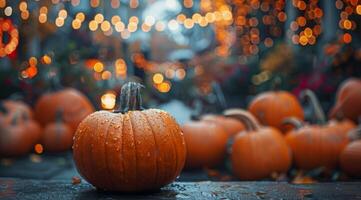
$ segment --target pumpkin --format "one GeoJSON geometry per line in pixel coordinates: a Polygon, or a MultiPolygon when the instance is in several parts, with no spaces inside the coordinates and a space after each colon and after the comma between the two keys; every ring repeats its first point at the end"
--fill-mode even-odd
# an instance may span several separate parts
{"type": "Polygon", "coordinates": [[[301,120],[305,119],[304,118],[304,113],[302,108],[299,102],[296,97],[292,94],[288,92],[284,91],[268,91],[270,92],[265,92],[258,95],[253,99],[249,105],[248,109],[263,125],[275,127],[285,133],[290,128],[283,124],[282,125],[282,121],[286,118],[291,117],[295,117],[301,120]]]}
{"type": "Polygon", "coordinates": [[[189,169],[193,169],[205,167],[214,167],[222,163],[225,157],[226,153],[226,149],[227,141],[229,136],[223,127],[213,122],[209,121],[204,121],[193,121],[183,124],[181,128],[183,132],[186,143],[187,149],[187,154],[186,159],[185,168],[189,169]]]}
{"type": "Polygon", "coordinates": [[[21,101],[7,100],[5,100],[0,102],[0,118],[2,118],[6,120],[7,121],[11,121],[11,119],[13,119],[15,113],[23,113],[30,118],[33,118],[33,113],[30,107],[26,104],[21,101]]]}
{"type": "Polygon", "coordinates": [[[32,150],[34,144],[38,142],[41,136],[41,129],[39,125],[33,120],[28,118],[25,114],[20,111],[15,113],[10,123],[4,119],[0,117],[0,156],[8,157],[19,156],[24,155],[32,150]]]}
{"type": "Polygon", "coordinates": [[[201,120],[213,122],[223,127],[230,137],[232,137],[238,133],[244,130],[244,125],[240,122],[237,120],[231,118],[227,118],[223,116],[219,115],[213,115],[209,114],[201,117],[201,120]]]}
{"type": "Polygon", "coordinates": [[[336,102],[334,106],[331,110],[329,114],[330,118],[334,118],[338,116],[339,116],[350,119],[357,123],[361,114],[361,104],[360,106],[361,98],[361,79],[352,78],[343,82],[338,89],[336,96],[336,102]]]}
{"type": "Polygon", "coordinates": [[[56,114],[57,110],[63,110],[63,119],[66,124],[70,126],[73,131],[75,131],[79,123],[88,115],[94,112],[94,108],[90,102],[83,94],[76,90],[71,88],[61,90],[45,94],[39,98],[35,105],[35,118],[39,121],[42,126],[44,126],[49,123],[56,121],[56,114]]]}
{"type": "Polygon", "coordinates": [[[62,121],[62,111],[58,110],[60,111],[57,111],[57,118],[56,122],[52,122],[46,125],[43,132],[41,142],[45,150],[45,151],[52,152],[60,152],[68,150],[70,150],[72,146],[73,142],[73,133],[71,128],[66,124],[62,121]]]}
{"type": "Polygon", "coordinates": [[[287,172],[291,164],[291,152],[281,132],[274,128],[270,127],[262,127],[254,116],[249,112],[239,109],[233,109],[225,111],[225,116],[234,118],[242,121],[245,126],[245,130],[235,136],[231,155],[232,169],[235,176],[242,180],[257,180],[269,177],[275,172],[282,173],[287,172]]]}
{"type": "Polygon", "coordinates": [[[80,124],[74,136],[73,153],[75,164],[80,174],[90,183],[94,186],[99,189],[111,191],[130,192],[145,191],[158,189],[176,179],[179,175],[184,165],[186,153],[186,148],[183,134],[179,126],[175,120],[171,115],[164,111],[156,109],[143,109],[141,105],[141,99],[140,92],[141,84],[130,82],[122,86],[121,93],[121,107],[119,111],[110,112],[108,111],[98,111],[86,117],[80,124]]]}
{"type": "MultiPolygon", "coordinates": [[[[340,164],[342,171],[344,171],[347,175],[357,177],[361,177],[361,142],[360,138],[361,134],[361,130],[359,127],[358,129],[354,129],[355,134],[357,134],[357,139],[359,140],[356,140],[347,145],[340,155],[340,164]]],[[[351,133],[354,131],[350,132],[351,133]]]]}
{"type": "Polygon", "coordinates": [[[321,167],[325,167],[329,169],[333,169],[338,166],[339,156],[343,148],[349,143],[349,139],[345,135],[326,126],[314,125],[305,125],[297,119],[293,118],[285,120],[289,123],[291,123],[297,128],[286,135],[286,140],[292,150],[294,162],[297,168],[305,170],[309,170],[321,167]]]}

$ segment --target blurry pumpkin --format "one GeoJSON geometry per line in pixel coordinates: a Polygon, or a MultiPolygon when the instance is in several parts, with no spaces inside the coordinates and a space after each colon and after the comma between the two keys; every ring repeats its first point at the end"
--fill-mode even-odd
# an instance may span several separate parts
{"type": "Polygon", "coordinates": [[[186,153],[186,148],[183,134],[179,126],[173,117],[164,111],[156,109],[143,109],[141,105],[141,99],[140,92],[141,84],[130,82],[122,86],[121,93],[121,107],[119,111],[112,112],[104,111],[99,111],[92,114],[85,118],[80,124],[74,136],[73,153],[75,164],[80,174],[90,183],[98,189],[113,191],[130,192],[154,190],[159,188],[174,181],[181,171],[184,165],[186,153]]]}
{"type": "Polygon", "coordinates": [[[19,111],[20,112],[15,112],[11,119],[10,123],[4,119],[0,117],[0,156],[7,157],[20,156],[24,155],[32,150],[33,146],[38,142],[41,136],[41,127],[33,120],[28,118],[23,112],[19,111]]]}
{"type": "Polygon", "coordinates": [[[63,110],[63,119],[65,123],[71,127],[72,131],[76,132],[75,131],[79,123],[88,115],[94,112],[94,108],[90,102],[82,93],[77,90],[70,88],[65,89],[54,92],[51,92],[43,95],[39,98],[35,105],[35,116],[38,121],[44,126],[47,124],[56,120],[56,110],[63,110]]]}
{"type": "Polygon", "coordinates": [[[361,134],[361,130],[359,127],[358,129],[354,129],[357,135],[357,140],[354,141],[347,145],[342,152],[340,156],[340,164],[342,171],[344,171],[347,175],[357,177],[361,177],[361,137],[360,139],[361,134]]]}
{"type": "Polygon", "coordinates": [[[213,115],[209,114],[201,117],[201,120],[213,122],[223,127],[228,134],[228,135],[232,137],[238,133],[244,130],[244,125],[240,122],[239,121],[232,118],[227,118],[223,116],[219,115],[213,115]]]}
{"type": "Polygon", "coordinates": [[[44,131],[42,135],[41,142],[43,146],[45,151],[50,152],[60,152],[68,150],[70,150],[72,146],[73,142],[73,134],[72,130],[68,125],[63,122],[62,117],[62,111],[58,110],[56,114],[56,121],[50,123],[45,126],[44,131]]]}
{"type": "Polygon", "coordinates": [[[21,101],[7,100],[3,100],[5,101],[0,101],[0,118],[2,118],[6,121],[9,121],[9,123],[11,119],[13,119],[15,113],[19,113],[20,114],[22,113],[30,118],[33,118],[33,113],[30,107],[26,104],[21,101]]]}
{"type": "Polygon", "coordinates": [[[350,119],[357,123],[359,118],[361,115],[361,79],[351,78],[345,81],[339,86],[336,97],[336,102],[334,106],[331,110],[329,114],[331,118],[335,118],[335,117],[339,116],[350,119]]]}
{"type": "Polygon", "coordinates": [[[333,169],[337,167],[339,159],[339,156],[343,148],[349,143],[349,139],[343,134],[332,129],[333,128],[317,125],[305,125],[296,118],[290,118],[285,121],[292,124],[297,128],[294,130],[289,132],[286,136],[286,140],[292,150],[294,162],[297,168],[307,170],[309,170],[321,167],[325,167],[329,169],[333,169]]]}
{"type": "Polygon", "coordinates": [[[274,128],[270,127],[261,127],[255,117],[250,113],[246,111],[238,109],[233,109],[225,111],[225,116],[234,118],[242,121],[245,126],[246,130],[236,135],[234,139],[231,158],[232,164],[232,169],[235,176],[242,180],[257,180],[269,177],[275,172],[282,173],[287,172],[291,164],[291,152],[281,132],[274,128]]]}
{"type": "Polygon", "coordinates": [[[181,128],[183,132],[186,143],[187,149],[187,154],[186,159],[185,168],[189,169],[193,169],[207,167],[214,167],[222,163],[225,157],[226,153],[226,149],[227,141],[229,136],[223,127],[212,121],[200,120],[202,121],[191,121],[183,124],[181,128]]]}
{"type": "Polygon", "coordinates": [[[284,91],[268,91],[270,92],[265,92],[258,95],[253,99],[249,105],[248,109],[263,125],[275,127],[283,132],[287,132],[290,128],[282,124],[283,120],[289,117],[295,117],[301,120],[305,119],[304,118],[304,113],[302,108],[299,102],[296,97],[292,94],[288,92],[284,91]]]}

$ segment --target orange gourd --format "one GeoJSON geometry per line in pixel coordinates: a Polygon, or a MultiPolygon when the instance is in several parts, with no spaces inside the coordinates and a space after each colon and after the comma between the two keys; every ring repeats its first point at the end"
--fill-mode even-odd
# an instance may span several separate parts
{"type": "Polygon", "coordinates": [[[361,114],[361,79],[351,78],[342,83],[338,89],[336,97],[336,102],[334,106],[331,110],[329,114],[331,118],[334,118],[340,116],[343,118],[347,118],[352,120],[357,123],[361,114]]]}
{"type": "Polygon", "coordinates": [[[287,132],[290,128],[282,124],[283,120],[290,117],[295,117],[301,120],[305,119],[304,118],[304,113],[302,108],[299,102],[296,97],[292,94],[288,92],[284,91],[268,91],[270,92],[265,92],[258,95],[253,99],[249,105],[248,109],[263,125],[275,127],[283,132],[287,132]]]}
{"type": "Polygon", "coordinates": [[[238,133],[244,130],[244,125],[240,122],[237,120],[231,118],[227,118],[223,116],[219,115],[213,115],[209,114],[201,117],[201,120],[213,122],[223,127],[230,137],[232,137],[238,133]]]}
{"type": "Polygon", "coordinates": [[[342,171],[344,171],[347,175],[357,177],[361,177],[361,142],[360,137],[361,129],[359,128],[354,130],[356,131],[357,137],[355,138],[359,139],[352,142],[345,147],[340,156],[340,164],[342,171]]]}
{"type": "Polygon", "coordinates": [[[186,148],[184,138],[180,128],[175,120],[171,115],[164,111],[156,109],[142,109],[140,92],[141,84],[130,82],[121,87],[121,107],[120,111],[111,112],[105,111],[99,111],[92,114],[85,118],[80,124],[74,136],[73,153],[75,163],[78,171],[87,181],[97,188],[102,190],[126,192],[132,192],[154,190],[159,188],[174,181],[181,171],[184,165],[186,153],[186,148]]]}
{"type": "Polygon", "coordinates": [[[233,109],[225,111],[225,116],[234,118],[242,121],[246,128],[246,130],[235,136],[231,154],[232,168],[234,175],[241,180],[257,180],[269,177],[274,172],[282,173],[287,172],[291,164],[291,152],[281,132],[274,128],[270,127],[261,127],[255,117],[249,112],[238,109],[233,109]]]}
{"type": "Polygon", "coordinates": [[[62,117],[62,111],[57,111],[57,117],[56,122],[52,122],[46,125],[44,129],[44,131],[42,135],[41,142],[43,146],[45,151],[50,152],[60,152],[68,150],[70,150],[72,146],[73,142],[73,134],[72,130],[68,125],[63,122],[62,117]]]}
{"type": "Polygon", "coordinates": [[[51,92],[43,95],[39,98],[35,105],[35,118],[39,121],[42,126],[44,126],[49,123],[56,121],[56,114],[57,110],[63,110],[63,119],[66,124],[70,126],[74,133],[79,123],[88,115],[94,112],[94,108],[88,99],[81,93],[77,90],[70,88],[65,89],[54,92],[51,92]]]}
{"type": "Polygon", "coordinates": [[[215,123],[211,121],[205,121],[193,121],[183,124],[181,128],[183,132],[186,143],[187,149],[187,154],[186,159],[185,168],[189,169],[193,169],[205,167],[214,167],[221,164],[225,157],[226,153],[226,148],[228,137],[229,137],[227,133],[224,128],[215,123]]]}
{"type": "Polygon", "coordinates": [[[0,102],[0,118],[4,119],[6,121],[11,121],[14,117],[15,113],[19,113],[19,114],[23,113],[25,115],[29,118],[33,118],[33,113],[30,107],[26,104],[21,101],[7,100],[5,100],[0,102]]]}
{"type": "Polygon", "coordinates": [[[9,122],[3,118],[0,118],[0,157],[7,157],[22,156],[30,152],[33,148],[34,144],[38,142],[41,136],[41,128],[34,120],[30,119],[21,111],[14,113],[10,122],[9,122]]]}

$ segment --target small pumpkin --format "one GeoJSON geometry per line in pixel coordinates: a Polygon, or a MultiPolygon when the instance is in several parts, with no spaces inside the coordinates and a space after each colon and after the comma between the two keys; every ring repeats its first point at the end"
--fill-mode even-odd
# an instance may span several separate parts
{"type": "Polygon", "coordinates": [[[43,146],[45,151],[50,152],[60,152],[68,150],[70,150],[72,146],[73,142],[73,134],[72,130],[68,125],[63,122],[62,117],[62,111],[60,110],[58,111],[57,112],[57,118],[56,122],[52,122],[46,125],[44,129],[44,131],[42,135],[41,142],[43,146]]]}
{"type": "Polygon", "coordinates": [[[41,128],[35,121],[30,119],[23,113],[20,111],[15,113],[12,118],[10,123],[3,118],[0,118],[0,156],[4,157],[8,157],[21,156],[26,154],[32,150],[34,144],[38,142],[41,136],[41,128]]]}
{"type": "Polygon", "coordinates": [[[246,130],[240,133],[235,136],[231,154],[232,168],[234,175],[241,180],[257,180],[270,177],[273,172],[283,173],[287,172],[291,164],[291,152],[281,132],[274,128],[270,127],[262,127],[254,116],[249,112],[239,109],[233,109],[225,111],[225,116],[234,118],[240,120],[245,126],[246,130]]]}
{"type": "Polygon", "coordinates": [[[358,134],[357,132],[359,138],[346,146],[340,155],[340,164],[342,171],[344,171],[347,175],[355,177],[361,177],[361,144],[360,135],[361,129],[359,128],[354,130],[358,132],[358,134]]]}
{"type": "Polygon", "coordinates": [[[184,133],[184,137],[186,142],[187,149],[187,153],[185,165],[185,168],[190,169],[194,169],[206,167],[214,167],[222,163],[224,159],[226,154],[227,142],[229,136],[223,127],[211,121],[202,120],[200,121],[191,121],[183,124],[181,128],[184,133]]]}
{"type": "Polygon", "coordinates": [[[56,121],[56,114],[57,110],[63,110],[63,119],[66,124],[70,126],[73,131],[75,131],[79,123],[88,115],[94,112],[94,108],[90,102],[82,93],[75,89],[71,88],[67,88],[55,92],[51,92],[43,95],[39,98],[35,105],[35,118],[39,121],[42,126],[44,126],[49,123],[56,121]]]}
{"type": "Polygon", "coordinates": [[[208,114],[201,117],[201,120],[213,122],[223,127],[230,137],[232,137],[238,133],[244,130],[244,125],[240,122],[239,121],[232,118],[227,118],[223,116],[219,115],[216,115],[208,114]]]}
{"type": "Polygon", "coordinates": [[[336,96],[336,102],[334,106],[331,110],[329,114],[330,118],[334,118],[338,116],[342,116],[341,117],[350,119],[357,123],[361,114],[361,104],[360,106],[361,98],[361,79],[354,78],[350,78],[343,82],[339,87],[336,96]]]}
{"type": "Polygon", "coordinates": [[[295,117],[300,120],[304,120],[304,113],[302,108],[299,102],[296,97],[292,94],[286,91],[268,91],[270,92],[265,92],[258,95],[253,99],[249,105],[248,109],[263,125],[275,127],[285,133],[290,128],[283,124],[282,123],[283,120],[289,117],[295,117]]]}
{"type": "Polygon", "coordinates": [[[7,100],[3,100],[5,101],[0,101],[0,118],[2,118],[6,120],[6,121],[10,121],[12,120],[16,112],[17,113],[21,114],[22,113],[28,117],[31,118],[33,118],[33,112],[29,106],[21,101],[7,100]]]}
{"type": "Polygon", "coordinates": [[[305,125],[297,119],[293,118],[285,120],[289,123],[291,123],[297,128],[286,135],[286,140],[292,150],[294,161],[297,168],[305,170],[309,170],[321,167],[325,167],[329,169],[333,169],[337,167],[338,163],[339,156],[342,150],[349,142],[348,138],[338,132],[333,130],[328,127],[317,125],[305,125]]]}
{"type": "Polygon", "coordinates": [[[184,165],[186,153],[186,148],[183,134],[179,126],[175,120],[171,115],[164,111],[156,109],[143,109],[141,105],[141,99],[140,92],[141,84],[130,82],[122,86],[121,93],[121,107],[119,111],[110,112],[108,111],[98,111],[86,117],[80,124],[74,136],[73,153],[75,164],[80,174],[90,183],[97,188],[110,191],[131,192],[154,190],[172,182],[180,173],[184,165]]]}

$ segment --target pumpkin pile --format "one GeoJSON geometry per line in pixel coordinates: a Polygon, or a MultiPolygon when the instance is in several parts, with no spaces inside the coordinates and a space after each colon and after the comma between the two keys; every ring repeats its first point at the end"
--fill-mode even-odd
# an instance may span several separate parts
{"type": "Polygon", "coordinates": [[[85,118],[80,124],[75,134],[73,149],[74,160],[79,173],[90,183],[97,188],[103,190],[129,192],[155,190],[175,180],[180,173],[184,165],[186,154],[186,148],[183,134],[179,126],[173,117],[164,111],[156,109],[142,109],[142,101],[140,93],[141,85],[137,83],[130,82],[122,86],[121,93],[121,106],[119,110],[112,112],[104,111],[100,111],[93,113],[85,118]]]}

